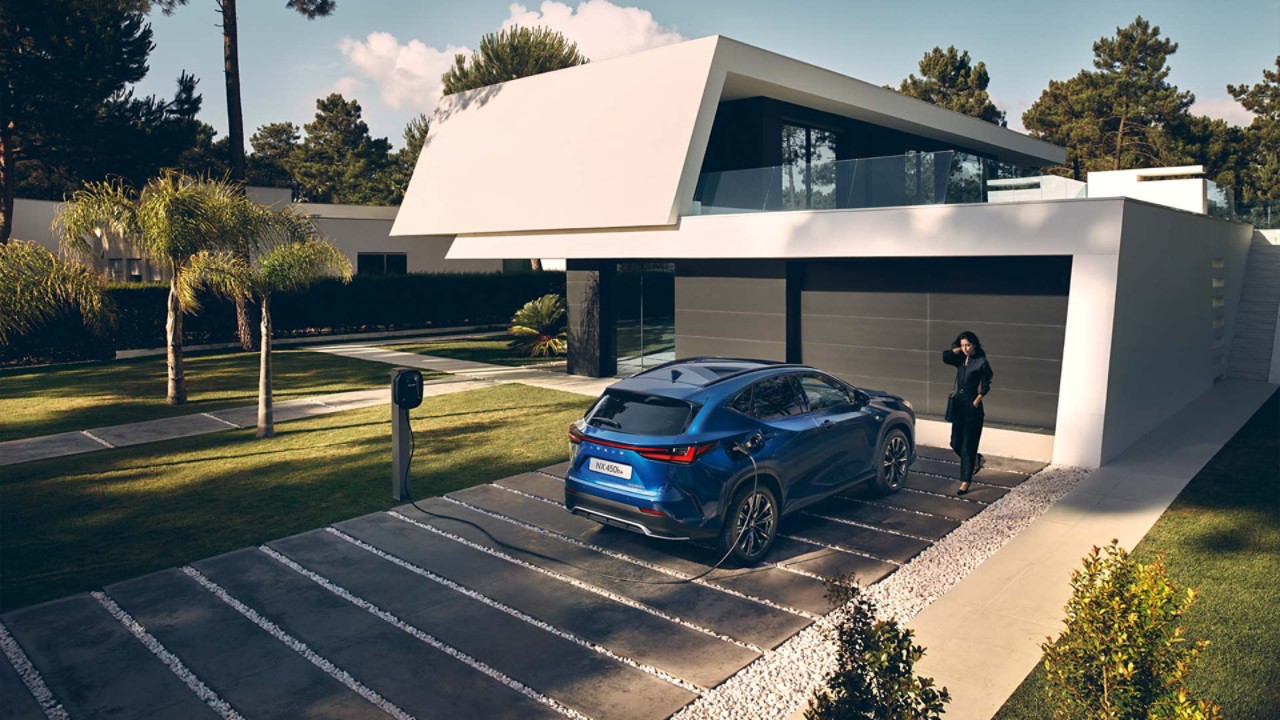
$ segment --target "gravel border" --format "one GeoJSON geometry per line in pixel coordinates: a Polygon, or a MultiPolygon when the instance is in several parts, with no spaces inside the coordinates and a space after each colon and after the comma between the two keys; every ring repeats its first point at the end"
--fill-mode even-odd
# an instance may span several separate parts
{"type": "MultiPolygon", "coordinates": [[[[902,624],[913,618],[1044,513],[1090,473],[1089,469],[1052,465],[1042,469],[882,581],[867,588],[865,595],[876,603],[881,619],[896,619],[902,624]]],[[[805,706],[836,669],[836,647],[829,634],[847,610],[840,608],[806,628],[769,654],[756,661],[673,716],[673,720],[745,720],[749,718],[787,718],[805,706]]]]}

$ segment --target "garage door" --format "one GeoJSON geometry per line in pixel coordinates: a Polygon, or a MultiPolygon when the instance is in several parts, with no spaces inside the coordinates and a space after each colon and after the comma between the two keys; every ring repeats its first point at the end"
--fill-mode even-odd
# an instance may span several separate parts
{"type": "Polygon", "coordinates": [[[1070,257],[822,260],[805,263],[799,274],[800,294],[799,336],[802,361],[833,373],[858,386],[889,391],[911,400],[920,414],[942,417],[954,380],[954,370],[942,363],[940,355],[962,330],[972,330],[981,340],[996,376],[992,391],[986,402],[987,422],[1047,429],[1054,428],[1062,361],[1070,271],[1070,257]]]}

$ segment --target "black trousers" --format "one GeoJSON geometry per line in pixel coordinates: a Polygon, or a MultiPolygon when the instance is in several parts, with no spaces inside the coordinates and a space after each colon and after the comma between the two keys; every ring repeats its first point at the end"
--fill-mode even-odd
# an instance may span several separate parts
{"type": "Polygon", "coordinates": [[[964,395],[958,395],[953,398],[952,418],[951,447],[959,456],[960,466],[960,482],[969,482],[976,466],[979,445],[985,415],[982,409],[973,407],[973,399],[964,395]]]}

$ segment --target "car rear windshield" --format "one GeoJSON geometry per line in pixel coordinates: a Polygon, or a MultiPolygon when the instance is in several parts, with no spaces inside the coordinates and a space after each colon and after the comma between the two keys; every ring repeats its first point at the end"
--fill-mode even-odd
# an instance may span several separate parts
{"type": "Polygon", "coordinates": [[[682,433],[695,410],[693,405],[685,401],[658,396],[627,392],[609,391],[601,399],[587,418],[587,423],[597,427],[637,435],[668,436],[682,433]]]}

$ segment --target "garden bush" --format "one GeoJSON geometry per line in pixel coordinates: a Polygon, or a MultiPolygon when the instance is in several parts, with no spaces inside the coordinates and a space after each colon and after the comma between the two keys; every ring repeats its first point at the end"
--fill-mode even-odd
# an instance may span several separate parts
{"type": "Polygon", "coordinates": [[[1096,547],[1084,559],[1083,568],[1071,574],[1072,596],[1067,605],[1066,627],[1056,642],[1044,643],[1044,666],[1048,675],[1048,692],[1055,717],[1060,720],[1088,718],[1111,720],[1219,719],[1221,713],[1215,704],[1190,699],[1182,683],[1193,661],[1207,643],[1189,641],[1179,620],[1195,601],[1196,591],[1182,588],[1170,580],[1162,558],[1150,564],[1137,563],[1114,541],[1104,549],[1096,547]]]}
{"type": "Polygon", "coordinates": [[[924,656],[924,648],[912,643],[913,633],[893,620],[877,621],[875,604],[851,581],[829,583],[828,595],[838,608],[835,612],[841,614],[833,632],[837,645],[837,670],[805,711],[805,720],[938,720],[951,697],[945,688],[936,689],[932,679],[917,676],[913,666],[924,656]]]}
{"type": "Polygon", "coordinates": [[[534,357],[550,357],[564,355],[567,349],[566,309],[562,296],[555,294],[548,294],[541,297],[531,300],[518,310],[511,319],[509,333],[514,337],[508,344],[509,349],[534,357]]]}
{"type": "MultiPolygon", "coordinates": [[[[276,338],[471,325],[503,325],[511,318],[511,309],[548,293],[565,294],[564,272],[533,273],[428,273],[401,275],[356,276],[349,285],[335,279],[321,281],[305,292],[273,296],[273,322],[276,338]]],[[[115,329],[96,339],[82,327],[77,317],[59,320],[0,346],[0,365],[110,358],[116,350],[164,347],[167,284],[115,284],[107,290],[116,307],[115,329]]],[[[200,312],[184,317],[184,343],[190,345],[237,342],[234,304],[212,296],[202,296],[200,312]]]]}

